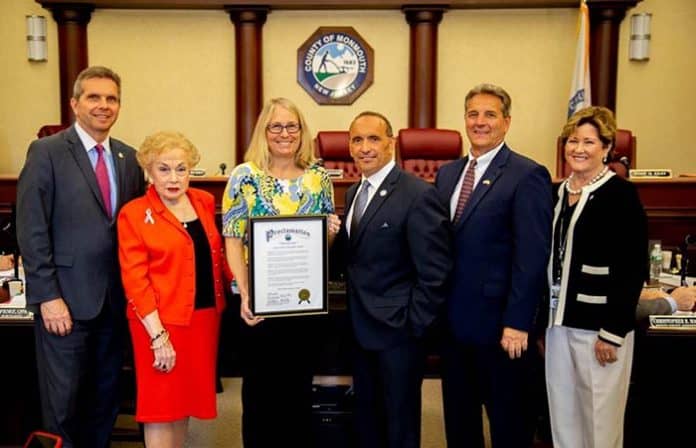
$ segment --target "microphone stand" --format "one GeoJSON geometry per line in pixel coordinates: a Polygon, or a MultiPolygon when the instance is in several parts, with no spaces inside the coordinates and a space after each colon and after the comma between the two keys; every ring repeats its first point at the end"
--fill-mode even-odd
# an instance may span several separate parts
{"type": "Polygon", "coordinates": [[[15,247],[15,248],[12,253],[13,253],[14,263],[14,275],[13,280],[21,280],[19,276],[19,251],[17,247],[15,247]]]}
{"type": "Polygon", "coordinates": [[[692,241],[693,237],[689,233],[685,238],[683,242],[680,246],[680,251],[682,255],[682,261],[681,268],[680,272],[681,276],[680,282],[681,286],[689,286],[687,280],[686,281],[688,270],[689,261],[688,254],[688,249],[689,245],[695,244],[692,241]]]}
{"type": "Polygon", "coordinates": [[[7,236],[5,250],[6,250],[13,255],[14,261],[13,278],[9,280],[20,280],[19,273],[19,248],[16,236],[16,204],[12,204],[10,219],[9,221],[0,231],[7,236]]]}

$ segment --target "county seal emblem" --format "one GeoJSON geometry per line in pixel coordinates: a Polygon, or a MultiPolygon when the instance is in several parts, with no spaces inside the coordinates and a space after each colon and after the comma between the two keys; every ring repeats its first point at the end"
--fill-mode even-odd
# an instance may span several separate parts
{"type": "Polygon", "coordinates": [[[320,27],[308,38],[298,50],[298,65],[297,70],[298,82],[315,100],[319,104],[335,104],[346,105],[351,104],[373,83],[373,62],[374,54],[372,49],[352,27],[320,27]]]}

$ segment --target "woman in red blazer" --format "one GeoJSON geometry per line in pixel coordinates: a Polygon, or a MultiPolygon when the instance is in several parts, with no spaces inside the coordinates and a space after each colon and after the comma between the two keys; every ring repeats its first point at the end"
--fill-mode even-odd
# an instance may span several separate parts
{"type": "Polygon", "coordinates": [[[118,218],[119,255],[122,277],[128,303],[127,315],[133,344],[137,391],[136,420],[144,424],[146,447],[183,447],[189,417],[208,419],[216,417],[215,377],[220,317],[225,304],[223,278],[229,271],[222,248],[222,241],[215,223],[214,197],[205,191],[189,188],[189,171],[201,158],[191,142],[179,133],[160,132],[146,138],[137,155],[138,161],[148,175],[151,184],[145,195],[128,203],[121,211],[118,218]]]}

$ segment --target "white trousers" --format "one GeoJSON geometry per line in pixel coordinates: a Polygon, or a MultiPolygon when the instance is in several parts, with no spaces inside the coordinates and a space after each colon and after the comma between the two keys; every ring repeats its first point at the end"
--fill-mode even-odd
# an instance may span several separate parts
{"type": "Polygon", "coordinates": [[[627,333],[623,346],[617,348],[618,360],[602,367],[596,359],[594,348],[598,332],[558,326],[554,326],[546,330],[546,352],[545,356],[546,378],[552,434],[555,448],[623,448],[624,417],[631,371],[634,343],[634,332],[627,333]]]}

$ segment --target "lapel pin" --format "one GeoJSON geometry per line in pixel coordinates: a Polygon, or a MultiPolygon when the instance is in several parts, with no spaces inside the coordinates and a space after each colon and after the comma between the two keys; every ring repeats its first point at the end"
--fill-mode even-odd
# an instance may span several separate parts
{"type": "Polygon", "coordinates": [[[381,197],[382,197],[386,196],[387,192],[384,188],[383,191],[382,189],[379,193],[381,197]]]}
{"type": "Polygon", "coordinates": [[[124,156],[122,152],[118,152],[118,157],[122,159],[124,158],[124,156]]]}
{"type": "Polygon", "coordinates": [[[146,215],[144,221],[145,223],[154,224],[155,222],[153,217],[152,216],[152,212],[150,208],[149,208],[145,210],[146,215]]]}
{"type": "Polygon", "coordinates": [[[491,181],[488,179],[486,179],[481,182],[485,185],[490,185],[491,181]]]}

